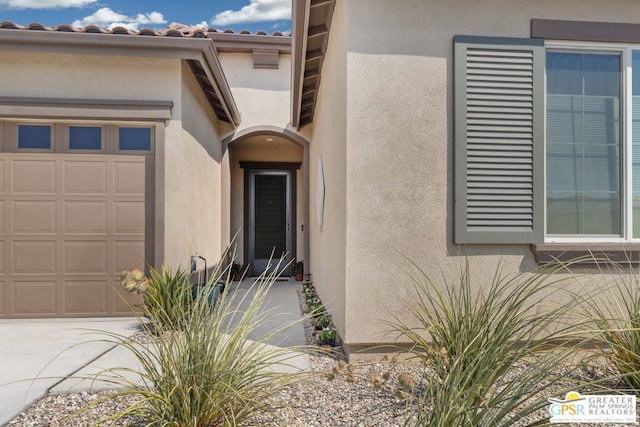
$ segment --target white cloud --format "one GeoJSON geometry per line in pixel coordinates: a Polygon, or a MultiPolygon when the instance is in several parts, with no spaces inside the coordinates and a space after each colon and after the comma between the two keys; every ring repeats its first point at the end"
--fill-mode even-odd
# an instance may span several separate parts
{"type": "Polygon", "coordinates": [[[167,22],[162,14],[158,12],[152,12],[144,14],[140,13],[135,16],[129,16],[118,13],[105,6],[94,13],[79,20],[74,21],[71,25],[78,27],[84,27],[90,25],[96,25],[100,27],[111,29],[117,26],[124,27],[133,30],[137,30],[140,25],[146,26],[164,24],[167,22]]]}
{"type": "Polygon", "coordinates": [[[43,9],[62,8],[83,7],[97,2],[97,0],[0,0],[0,7],[5,7],[11,9],[43,9]]]}
{"type": "Polygon", "coordinates": [[[291,0],[250,0],[250,4],[237,11],[229,10],[219,13],[213,17],[211,24],[215,26],[258,22],[264,21],[287,20],[291,19],[291,0]]]}

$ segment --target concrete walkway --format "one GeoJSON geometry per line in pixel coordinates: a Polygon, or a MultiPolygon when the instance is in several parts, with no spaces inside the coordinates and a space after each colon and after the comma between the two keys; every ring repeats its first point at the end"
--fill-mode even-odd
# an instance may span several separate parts
{"type": "MultiPolygon", "coordinates": [[[[59,393],[100,390],[110,388],[108,384],[97,381],[81,381],[77,378],[91,376],[103,369],[113,367],[137,367],[137,363],[128,353],[108,342],[104,342],[105,336],[95,331],[106,331],[129,337],[139,328],[135,318],[85,318],[81,319],[0,319],[0,425],[5,425],[25,408],[31,405],[48,393],[59,393]]],[[[261,327],[261,331],[267,331],[301,318],[296,291],[302,286],[293,280],[274,283],[267,297],[266,308],[270,314],[261,327]]],[[[304,330],[301,323],[287,329],[285,335],[268,344],[280,347],[305,344],[304,330]]],[[[307,355],[296,356],[295,364],[300,369],[309,369],[311,363],[307,355]]],[[[252,280],[246,280],[241,283],[233,283],[241,293],[247,293],[252,280]]]]}

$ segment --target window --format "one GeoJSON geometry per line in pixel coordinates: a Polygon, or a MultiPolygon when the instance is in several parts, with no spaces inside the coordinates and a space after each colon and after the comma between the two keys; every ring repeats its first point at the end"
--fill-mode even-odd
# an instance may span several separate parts
{"type": "Polygon", "coordinates": [[[455,54],[455,229],[454,240],[458,243],[529,243],[638,242],[640,238],[640,45],[545,41],[541,39],[518,39],[464,36],[454,38],[455,54]]]}
{"type": "Polygon", "coordinates": [[[69,126],[69,150],[85,150],[98,151],[102,150],[102,127],[75,126],[69,126]]]}
{"type": "Polygon", "coordinates": [[[80,154],[110,154],[133,155],[152,155],[155,135],[154,124],[141,122],[124,125],[117,123],[88,121],[84,122],[75,119],[71,124],[55,120],[43,123],[27,123],[0,119],[0,152],[26,152],[80,154]]]}
{"type": "Polygon", "coordinates": [[[119,138],[118,151],[151,151],[151,129],[146,127],[121,127],[118,130],[119,138]]]}
{"type": "Polygon", "coordinates": [[[546,235],[571,236],[621,236],[623,232],[623,201],[621,160],[623,159],[621,112],[622,108],[621,71],[621,53],[592,53],[557,51],[547,51],[546,60],[546,235]]]}
{"type": "Polygon", "coordinates": [[[20,124],[18,127],[18,131],[17,148],[23,150],[51,150],[51,126],[47,125],[32,125],[20,124]]]}

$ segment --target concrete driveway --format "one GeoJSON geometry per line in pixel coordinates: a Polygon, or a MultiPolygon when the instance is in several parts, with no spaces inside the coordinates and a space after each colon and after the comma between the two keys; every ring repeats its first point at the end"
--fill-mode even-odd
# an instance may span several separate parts
{"type": "MultiPolygon", "coordinates": [[[[113,388],[103,383],[77,379],[92,376],[103,369],[113,367],[127,367],[138,368],[137,363],[129,353],[111,343],[103,342],[107,337],[98,331],[113,333],[129,337],[139,328],[136,318],[85,318],[81,319],[0,319],[0,425],[5,425],[25,408],[30,406],[48,393],[62,393],[113,388]]],[[[291,281],[275,283],[268,294],[265,310],[270,310],[271,314],[261,327],[264,331],[271,330],[300,317],[297,292],[301,284],[291,281]]],[[[280,347],[305,344],[304,330],[301,323],[289,328],[282,338],[268,344],[280,347]]],[[[300,354],[296,359],[295,365],[300,369],[310,369],[310,361],[307,355],[300,354]]],[[[250,291],[250,279],[235,285],[241,293],[250,291]]]]}
{"type": "Polygon", "coordinates": [[[88,318],[86,319],[40,319],[0,320],[0,340],[1,344],[0,357],[0,425],[6,424],[24,408],[29,406],[53,389],[66,378],[100,359],[101,364],[114,366],[123,360],[113,359],[117,356],[112,343],[90,341],[104,340],[105,336],[89,330],[109,331],[127,336],[132,335],[137,328],[137,321],[133,318],[88,318]]]}

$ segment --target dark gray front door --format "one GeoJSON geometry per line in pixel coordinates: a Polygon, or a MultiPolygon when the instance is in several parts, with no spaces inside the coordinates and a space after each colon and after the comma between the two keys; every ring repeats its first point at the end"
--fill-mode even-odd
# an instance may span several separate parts
{"type": "MultiPolygon", "coordinates": [[[[250,172],[249,221],[249,262],[251,266],[251,274],[257,275],[263,272],[267,267],[272,256],[272,269],[280,258],[283,254],[286,258],[285,265],[291,258],[292,249],[291,210],[291,171],[258,171],[250,172]]],[[[290,267],[283,271],[284,275],[290,275],[290,267]]]]}

